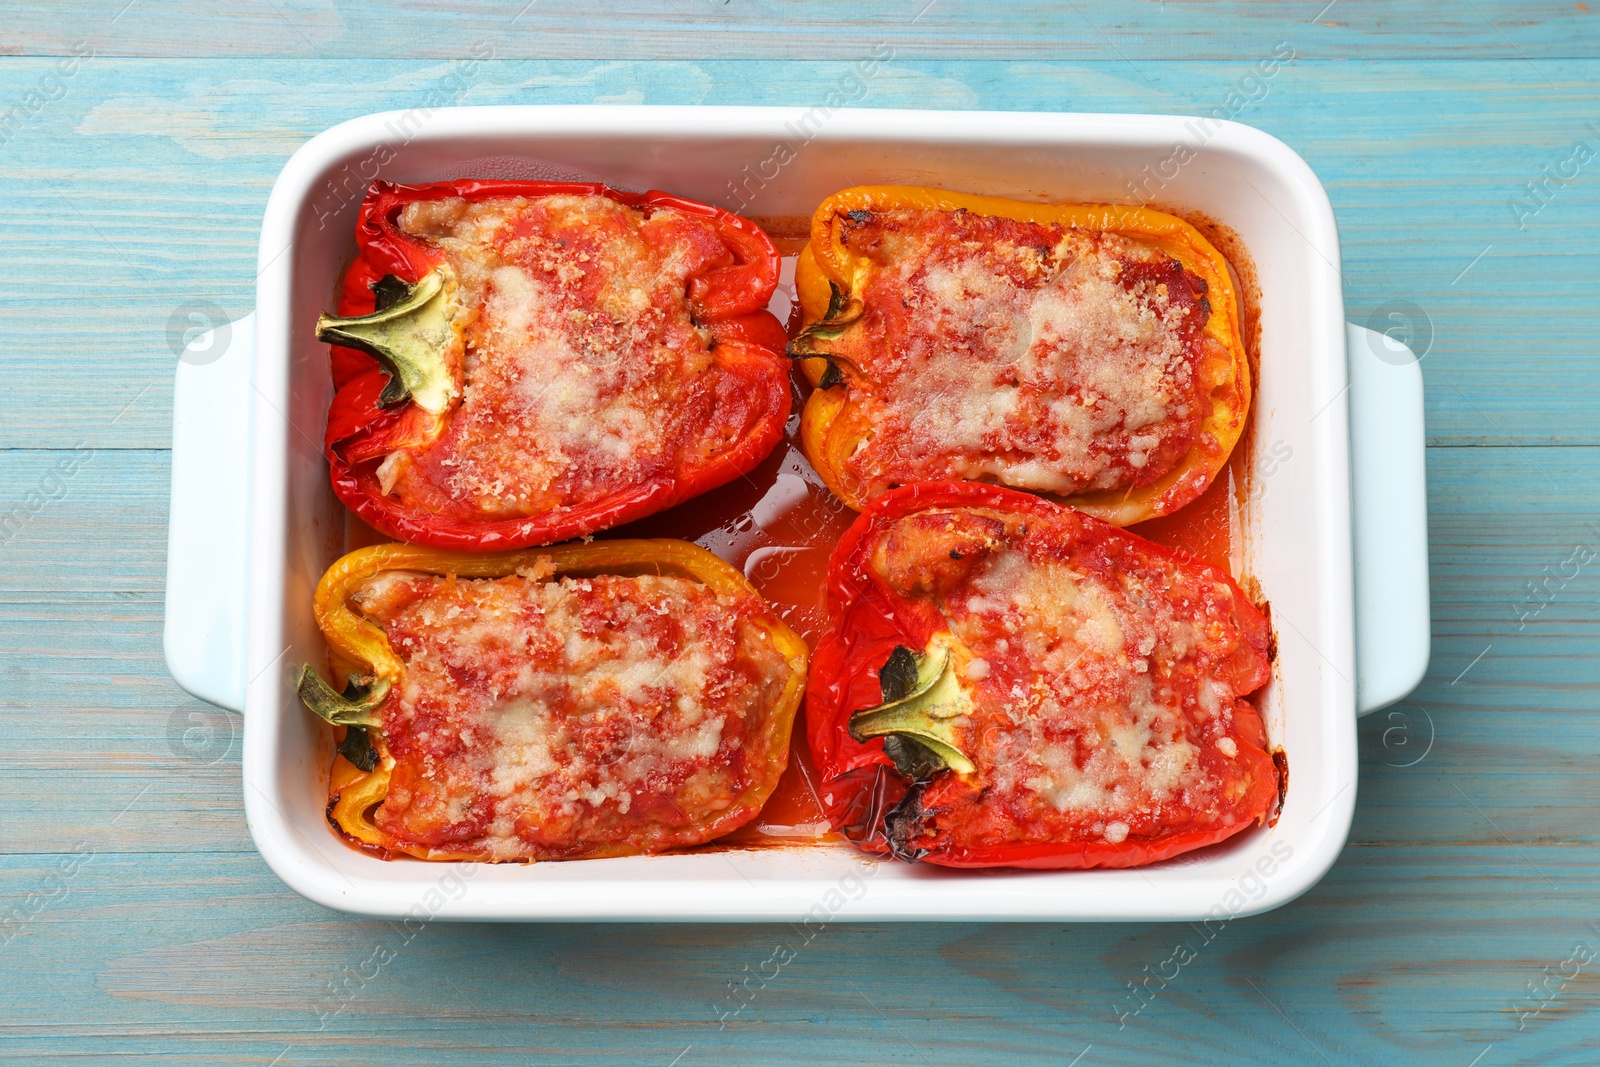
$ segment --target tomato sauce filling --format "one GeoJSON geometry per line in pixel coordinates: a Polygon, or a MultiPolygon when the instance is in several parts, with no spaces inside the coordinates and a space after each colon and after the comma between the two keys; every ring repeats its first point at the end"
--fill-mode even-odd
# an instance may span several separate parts
{"type": "Polygon", "coordinates": [[[1173,470],[1200,440],[1206,409],[1201,365],[1214,341],[1203,333],[1210,314],[1205,282],[1163,251],[1125,236],[956,211],[895,210],[853,212],[843,220],[840,240],[851,253],[870,259],[860,319],[827,347],[865,385],[850,394],[872,431],[845,464],[873,494],[915,480],[981,480],[1064,495],[1149,486],[1173,470]]]}
{"type": "Polygon", "coordinates": [[[712,352],[714,338],[695,322],[690,290],[703,272],[734,260],[714,221],[666,207],[638,209],[601,196],[561,195],[537,198],[447,199],[412,202],[395,219],[400,230],[437,248],[460,280],[458,322],[464,325],[460,402],[441,437],[426,446],[400,448],[388,454],[376,472],[383,492],[437,514],[461,518],[517,518],[590,502],[706,462],[728,448],[761,413],[761,391],[728,386],[712,352]]]}
{"type": "Polygon", "coordinates": [[[953,666],[972,705],[957,725],[957,746],[977,766],[974,774],[939,773],[923,788],[905,825],[889,829],[906,849],[980,850],[1021,843],[1080,842],[1129,847],[1186,832],[1226,829],[1264,817],[1278,790],[1259,715],[1243,697],[1265,684],[1269,675],[1267,622],[1219,573],[1206,566],[1145,550],[1126,535],[1068,510],[1048,520],[973,509],[920,511],[890,524],[867,547],[868,565],[894,594],[934,604],[948,629],[933,639],[951,644],[953,666]]]}
{"type": "Polygon", "coordinates": [[[754,816],[750,791],[763,785],[773,750],[788,741],[773,729],[770,717],[793,671],[764,624],[771,613],[755,599],[723,596],[692,580],[666,576],[551,577],[535,572],[496,579],[461,580],[407,572],[386,572],[366,582],[353,597],[356,607],[382,627],[405,668],[403,680],[380,708],[382,735],[394,765],[387,796],[372,814],[377,828],[404,844],[481,854],[490,859],[544,859],[644,851],[703,842],[754,816]]]}

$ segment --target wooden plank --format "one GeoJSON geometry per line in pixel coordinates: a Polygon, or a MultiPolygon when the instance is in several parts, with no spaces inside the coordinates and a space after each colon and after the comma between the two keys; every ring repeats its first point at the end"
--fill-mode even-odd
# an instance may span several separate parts
{"type": "Polygon", "coordinates": [[[1593,450],[1562,448],[1430,449],[1428,456],[1431,590],[1434,640],[1431,672],[1413,701],[1432,708],[1475,707],[1514,710],[1593,711],[1600,701],[1600,671],[1589,653],[1600,612],[1600,465],[1593,450]]]}
{"type": "MultiPolygon", "coordinates": [[[[375,110],[421,106],[453,76],[450,62],[260,59],[243,72],[234,61],[149,61],[94,58],[7,143],[0,164],[0,236],[10,253],[0,264],[0,320],[8,339],[8,387],[0,397],[0,447],[71,446],[91,435],[108,447],[164,447],[167,439],[174,346],[196,316],[237,317],[252,307],[256,232],[268,189],[287,155],[306,138],[343,119],[375,110]]],[[[1387,326],[1395,300],[1416,306],[1426,322],[1429,440],[1437,444],[1600,444],[1600,358],[1591,341],[1592,279],[1599,272],[1600,186],[1587,168],[1556,186],[1537,213],[1518,218],[1511,205],[1549,168],[1558,170],[1579,138],[1600,152],[1592,106],[1600,65],[1575,61],[1429,62],[1423,79],[1402,63],[1296,61],[1264,85],[1265,95],[1236,116],[1279,135],[1304,154],[1327,184],[1342,226],[1348,317],[1387,326]]],[[[981,63],[895,59],[871,80],[860,102],[872,106],[1205,112],[1223,104],[1254,61],[1162,64],[1140,77],[1121,63],[981,63]]],[[[818,104],[849,75],[850,62],[514,62],[482,63],[453,100],[462,104],[596,102],[818,104]]],[[[53,67],[49,60],[11,59],[0,65],[0,101],[24,98],[53,67]]]]}
{"type": "Polygon", "coordinates": [[[165,580],[165,552],[170,466],[167,452],[98,447],[96,428],[80,429],[85,448],[60,450],[0,450],[0,599],[26,602],[53,601],[65,594],[136,594],[160,596],[165,580]]]}
{"type": "Polygon", "coordinates": [[[1492,1043],[1494,1064],[1579,1063],[1591,1047],[1596,990],[1588,975],[1568,982],[1540,1013],[1522,1018],[1526,984],[1558,971],[1577,943],[1600,945],[1592,887],[1600,850],[1529,847],[1350,848],[1328,877],[1304,898],[1266,916],[1202,925],[830,925],[810,936],[786,926],[392,924],[339,917],[284,892],[256,857],[206,854],[149,859],[67,847],[55,855],[0,858],[0,900],[35,902],[37,909],[7,928],[7,1011],[0,1020],[6,1055],[20,1062],[146,1054],[170,1063],[467,1064],[494,1062],[628,1064],[818,1063],[995,1064],[1034,1062],[1097,1064],[1334,1063],[1467,1063],[1492,1043]],[[1139,1002],[1127,987],[1149,975],[1151,994],[1139,1002]],[[728,989],[751,974],[742,1002],[728,989]]]}
{"type": "Polygon", "coordinates": [[[6,603],[0,614],[0,733],[6,740],[0,764],[0,854],[50,851],[65,841],[89,841],[98,849],[121,851],[253,851],[244,820],[239,774],[243,727],[240,717],[189,697],[167,675],[161,649],[161,604],[157,596],[86,596],[48,604],[6,603]]]}
{"type": "Polygon", "coordinates": [[[1449,6],[1417,0],[1376,4],[1357,1],[1290,0],[1228,5],[1087,0],[1062,6],[1037,0],[999,6],[976,0],[931,0],[868,4],[823,0],[800,5],[764,0],[724,3],[627,0],[594,9],[561,5],[467,3],[278,4],[270,0],[243,0],[222,10],[202,3],[148,0],[102,5],[75,0],[59,5],[28,3],[8,12],[8,52],[59,55],[86,37],[113,55],[446,58],[486,42],[503,58],[628,59],[698,56],[738,59],[840,58],[856,55],[863,42],[887,41],[914,58],[966,58],[977,52],[992,59],[1084,59],[1112,54],[1127,63],[1231,58],[1290,39],[1320,58],[1553,58],[1597,56],[1597,37],[1586,5],[1550,0],[1523,3],[1496,0],[1449,6]]]}

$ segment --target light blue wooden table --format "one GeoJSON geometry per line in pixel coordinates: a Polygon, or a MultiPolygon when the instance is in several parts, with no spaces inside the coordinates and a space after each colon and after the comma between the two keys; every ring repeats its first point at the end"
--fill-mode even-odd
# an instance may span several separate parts
{"type": "Polygon", "coordinates": [[[1600,561],[1600,497],[1600,12],[1569,2],[1116,3],[666,1],[607,5],[424,3],[415,9],[331,0],[112,0],[108,4],[13,2],[0,22],[0,495],[0,850],[0,1060],[284,1065],[905,1063],[1550,1065],[1600,1063],[1600,561]],[[1280,136],[1305,156],[1329,188],[1343,236],[1347,307],[1354,322],[1408,307],[1427,380],[1434,654],[1429,678],[1408,702],[1363,722],[1359,808],[1345,856],[1318,888],[1274,914],[1230,924],[1139,1014],[1122,1020],[1128,986],[1199,937],[1188,926],[833,925],[816,938],[724,1029],[730,986],[767,959],[785,930],[760,926],[430,926],[412,938],[308,904],[281,885],[254,852],[242,820],[237,719],[188,699],[165,675],[160,640],[174,341],[191,300],[240,316],[252,307],[257,228],[271,180],[298,143],[346,117],[446,98],[460,104],[597,102],[819,104],[858,58],[885,42],[894,49],[860,106],[1210,113],[1243,87],[1236,117],[1280,136]],[[1286,47],[1296,57],[1266,83],[1244,82],[1257,62],[1286,47]],[[495,57],[463,78],[454,61],[489,48],[495,57]],[[398,950],[387,966],[368,963],[379,944],[398,950]]]}

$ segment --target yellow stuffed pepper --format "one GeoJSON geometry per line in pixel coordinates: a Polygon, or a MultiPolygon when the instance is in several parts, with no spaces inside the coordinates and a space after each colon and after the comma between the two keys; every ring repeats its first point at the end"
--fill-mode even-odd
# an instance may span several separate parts
{"type": "Polygon", "coordinates": [[[319,582],[313,611],[329,646],[334,686],[308,664],[300,670],[299,694],[309,709],[344,731],[331,774],[328,818],[351,841],[387,858],[400,853],[431,860],[531,861],[650,853],[710,841],[755,818],[787,764],[791,728],[805,684],[807,648],[734,568],[694,545],[674,540],[617,540],[513,553],[463,554],[395,543],[362,549],[338,560],[319,582]]]}

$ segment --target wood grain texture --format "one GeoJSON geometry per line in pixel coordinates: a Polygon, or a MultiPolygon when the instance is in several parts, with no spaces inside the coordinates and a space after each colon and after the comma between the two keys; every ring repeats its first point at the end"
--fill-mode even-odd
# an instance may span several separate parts
{"type": "Polygon", "coordinates": [[[543,3],[408,5],[249,0],[230,6],[115,0],[110,4],[12,4],[0,48],[0,112],[27,111],[0,151],[0,815],[0,1062],[231,1064],[1012,1064],[1593,1064],[1600,1041],[1600,957],[1563,980],[1576,945],[1600,951],[1599,836],[1600,562],[1572,565],[1577,549],[1600,551],[1600,353],[1593,343],[1600,181],[1591,162],[1532,201],[1523,186],[1559,169],[1579,139],[1600,151],[1600,40],[1585,4],[1257,3],[908,4],[632,2],[600,9],[543,3]],[[294,896],[263,866],[244,826],[238,774],[240,719],[189,699],[166,676],[160,651],[173,341],[207,315],[237,317],[252,307],[258,221],[276,171],[302,141],[345,117],[421,104],[476,44],[494,48],[455,102],[817,104],[877,40],[896,48],[862,105],[1195,113],[1215,109],[1280,41],[1297,56],[1235,116],[1278,135],[1306,157],[1327,186],[1341,225],[1348,317],[1413,330],[1426,347],[1434,664],[1417,694],[1360,724],[1361,785],[1350,845],[1330,875],[1299,902],[1216,930],[1183,925],[831,926],[809,941],[780,926],[397,926],[340,917],[294,896]],[[761,967],[780,943],[796,953],[775,977],[761,967]],[[56,57],[94,50],[65,78],[56,57]],[[1153,996],[1137,1000],[1127,985],[1152,975],[1153,996]],[[1194,956],[1171,976],[1178,944],[1194,956]]]}
{"type": "Polygon", "coordinates": [[[862,40],[887,40],[911,57],[1073,60],[1115,57],[1126,63],[1232,58],[1298,34],[1309,38],[1319,58],[1417,58],[1421,54],[1467,58],[1586,58],[1600,55],[1600,39],[1585,5],[1555,0],[1486,0],[1447,6],[1424,0],[1372,4],[1363,0],[1274,0],[1219,8],[1208,3],[1111,0],[993,4],[978,0],[913,0],[865,5],[842,0],[630,0],[587,7],[547,2],[386,3],[244,0],[219,9],[173,0],[118,0],[106,5],[73,0],[59,5],[21,3],[9,9],[6,51],[21,55],[57,55],[87,37],[117,56],[267,56],[449,58],[485,40],[506,58],[657,59],[704,55],[730,59],[852,58],[862,40]]]}
{"type": "Polygon", "coordinates": [[[1109,1064],[1191,1063],[1306,1064],[1466,1063],[1492,1043],[1498,1064],[1546,1065],[1590,1062],[1595,983],[1576,980],[1541,1014],[1520,1019],[1512,993],[1581,940],[1596,945],[1592,866],[1570,848],[1453,846],[1376,848],[1352,846],[1327,878],[1299,902],[1264,918],[1214,925],[829,925],[806,942],[789,926],[395,924],[338,917],[278,889],[255,855],[126,856],[66,848],[60,856],[11,856],[0,862],[0,894],[15,899],[45,887],[50,899],[6,944],[10,982],[3,1053],[14,1062],[38,1062],[65,1049],[100,1056],[154,1054],[164,1063],[413,1064],[671,1064],[827,1063],[959,1064],[1036,1062],[1109,1064]],[[731,1018],[729,984],[757,972],[778,944],[795,953],[731,1018]],[[1168,975],[1138,1013],[1125,985],[1147,970],[1168,975]],[[1181,943],[1194,957],[1176,972],[1162,965],[1181,943]]]}

